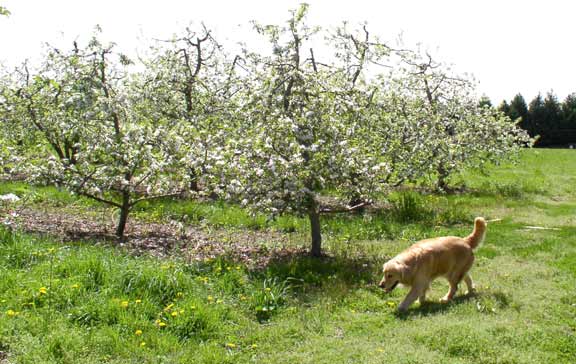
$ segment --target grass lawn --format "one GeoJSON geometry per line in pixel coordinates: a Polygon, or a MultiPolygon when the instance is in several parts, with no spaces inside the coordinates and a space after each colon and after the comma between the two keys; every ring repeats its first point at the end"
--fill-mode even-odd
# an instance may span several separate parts
{"type": "MultiPolygon", "coordinates": [[[[0,227],[0,363],[433,363],[575,363],[576,353],[576,150],[525,150],[519,164],[494,167],[486,174],[469,172],[452,181],[466,187],[467,193],[437,195],[397,192],[388,197],[389,210],[370,215],[332,216],[323,220],[324,248],[331,256],[318,261],[298,254],[255,269],[225,258],[190,260],[177,253],[163,260],[104,243],[84,241],[62,243],[51,237],[16,233],[0,227]],[[407,314],[398,315],[395,308],[407,291],[401,287],[388,296],[376,287],[384,261],[419,239],[437,235],[468,235],[475,215],[500,220],[490,223],[485,243],[477,251],[477,260],[471,272],[479,291],[473,298],[460,295],[448,305],[436,303],[448,288],[444,280],[435,281],[427,305],[414,304],[407,314]]],[[[289,236],[287,244],[307,245],[307,221],[291,215],[271,222],[263,216],[253,217],[240,208],[220,203],[164,201],[141,205],[133,216],[144,221],[162,221],[178,218],[199,226],[236,232],[269,230],[289,236]]],[[[2,183],[0,194],[11,192],[26,196],[36,206],[65,206],[87,210],[98,206],[51,188],[36,188],[17,183],[2,183]]]]}

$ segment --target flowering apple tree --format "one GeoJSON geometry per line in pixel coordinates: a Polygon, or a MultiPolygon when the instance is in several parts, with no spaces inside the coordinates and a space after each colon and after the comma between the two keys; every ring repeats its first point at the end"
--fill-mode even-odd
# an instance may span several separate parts
{"type": "MultiPolygon", "coordinates": [[[[249,69],[240,105],[243,113],[242,124],[237,129],[237,137],[230,139],[228,145],[228,191],[231,196],[239,196],[242,203],[273,214],[280,214],[289,211],[308,216],[311,226],[311,255],[321,256],[321,239],[320,218],[321,214],[335,211],[323,205],[322,194],[329,190],[348,201],[351,195],[364,201],[380,187],[379,176],[385,167],[380,161],[377,153],[368,142],[370,125],[363,108],[370,104],[373,92],[363,77],[363,65],[373,57],[386,57],[384,46],[376,49],[367,42],[368,32],[364,32],[365,39],[343,31],[336,37],[328,37],[329,49],[339,55],[329,63],[318,60],[313,49],[307,46],[312,37],[318,35],[319,29],[307,27],[303,22],[306,12],[306,5],[295,11],[285,27],[255,25],[256,30],[271,42],[272,55],[246,54],[246,65],[249,69]]],[[[342,211],[351,211],[367,203],[344,207],[342,211]]]]}
{"type": "Polygon", "coordinates": [[[491,108],[479,106],[475,93],[475,83],[466,75],[456,75],[447,67],[433,60],[428,53],[424,55],[416,51],[405,51],[399,54],[401,58],[400,66],[393,70],[386,83],[385,104],[398,106],[392,114],[399,122],[411,125],[407,130],[409,142],[402,140],[403,147],[415,152],[408,159],[407,166],[417,173],[408,176],[406,180],[413,181],[425,175],[434,177],[440,190],[447,189],[447,177],[466,168],[481,168],[488,163],[497,163],[503,159],[516,155],[520,148],[532,143],[528,135],[501,113],[491,108]]]}
{"type": "Polygon", "coordinates": [[[145,80],[144,84],[150,101],[148,111],[156,113],[156,119],[165,120],[171,125],[178,125],[179,134],[186,144],[185,162],[191,191],[212,192],[219,189],[220,180],[214,177],[223,165],[223,146],[230,135],[230,129],[236,119],[234,113],[236,109],[234,101],[239,89],[239,85],[235,70],[239,58],[229,60],[223,50],[206,27],[202,26],[199,31],[186,28],[182,35],[175,36],[171,39],[158,41],[151,49],[151,56],[145,61],[146,69],[141,75],[145,80]]]}
{"type": "Polygon", "coordinates": [[[95,36],[84,49],[79,47],[76,42],[70,51],[50,48],[42,65],[34,72],[24,65],[15,73],[13,83],[8,91],[4,92],[3,110],[7,117],[6,123],[28,130],[39,149],[38,153],[24,155],[21,167],[32,180],[61,186],[75,193],[118,208],[121,212],[115,234],[123,240],[127,218],[132,207],[140,201],[179,193],[188,179],[182,172],[180,150],[185,150],[185,144],[176,125],[171,125],[156,114],[148,111],[150,96],[137,77],[129,77],[128,70],[132,63],[127,57],[115,52],[113,45],[104,45],[95,36]]]}

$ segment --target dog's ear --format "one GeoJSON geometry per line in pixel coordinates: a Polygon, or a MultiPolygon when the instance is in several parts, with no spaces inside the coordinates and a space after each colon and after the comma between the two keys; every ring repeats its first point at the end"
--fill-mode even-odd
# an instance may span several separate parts
{"type": "Polygon", "coordinates": [[[412,273],[410,267],[407,265],[401,262],[396,262],[396,269],[399,274],[400,274],[402,281],[405,281],[411,274],[412,273]]]}

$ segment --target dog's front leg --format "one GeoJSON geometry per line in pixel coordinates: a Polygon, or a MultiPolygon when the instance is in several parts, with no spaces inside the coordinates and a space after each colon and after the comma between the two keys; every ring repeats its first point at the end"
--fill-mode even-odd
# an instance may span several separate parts
{"type": "Polygon", "coordinates": [[[418,284],[414,284],[408,294],[402,302],[398,307],[399,312],[405,312],[414,301],[420,296],[423,289],[422,285],[418,284]]]}

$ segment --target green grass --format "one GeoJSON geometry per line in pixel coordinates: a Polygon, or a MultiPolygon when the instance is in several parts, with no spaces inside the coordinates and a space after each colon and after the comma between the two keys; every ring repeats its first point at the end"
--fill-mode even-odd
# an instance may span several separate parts
{"type": "MultiPolygon", "coordinates": [[[[323,220],[325,247],[332,257],[320,260],[295,255],[255,271],[224,258],[206,261],[189,261],[177,256],[165,259],[134,255],[118,247],[82,242],[65,245],[43,238],[0,230],[0,351],[8,352],[13,363],[444,363],[573,363],[576,356],[576,152],[568,150],[538,150],[524,151],[520,164],[495,167],[486,175],[469,171],[456,181],[472,192],[442,195],[399,192],[388,196],[389,209],[372,214],[331,217],[323,220]],[[472,276],[479,289],[475,297],[458,296],[450,305],[436,303],[448,287],[444,281],[434,282],[428,304],[415,304],[406,315],[397,315],[395,308],[406,293],[401,287],[388,296],[376,287],[381,263],[418,239],[435,235],[468,234],[474,215],[503,220],[489,224],[486,241],[478,250],[472,276]],[[547,227],[555,230],[534,230],[525,226],[547,227]]],[[[135,214],[140,218],[153,220],[176,219],[233,231],[271,229],[294,235],[297,242],[306,245],[308,221],[292,215],[272,221],[223,203],[163,201],[142,205],[135,214]]],[[[76,199],[56,189],[1,183],[0,192],[35,193],[34,204],[74,204],[78,208],[92,208],[91,202],[76,199]]]]}

